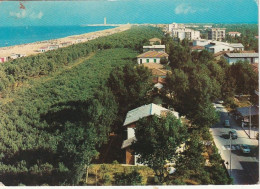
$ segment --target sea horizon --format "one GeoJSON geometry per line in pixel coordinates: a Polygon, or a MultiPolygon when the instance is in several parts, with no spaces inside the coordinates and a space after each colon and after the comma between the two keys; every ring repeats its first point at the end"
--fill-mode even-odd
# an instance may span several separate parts
{"type": "Polygon", "coordinates": [[[104,30],[109,29],[115,28],[115,26],[83,26],[73,25],[69,26],[68,25],[64,26],[0,26],[0,47],[8,47],[12,46],[38,42],[57,39],[75,35],[79,35],[87,33],[95,32],[104,30]]]}
{"type": "MultiPolygon", "coordinates": [[[[0,47],[7,47],[32,43],[50,40],[53,40],[70,36],[100,31],[108,29],[116,28],[118,26],[87,26],[83,25],[55,25],[57,26],[51,25],[46,26],[44,25],[22,26],[0,26],[0,47]]],[[[259,23],[207,23],[185,22],[181,22],[184,24],[196,24],[201,25],[210,24],[214,25],[215,24],[231,24],[229,25],[236,24],[248,24],[257,25],[259,23]]],[[[168,23],[142,23],[145,24],[170,24],[168,23]]],[[[140,23],[129,23],[133,25],[140,23]]],[[[180,23],[179,21],[175,23],[180,23]]]]}

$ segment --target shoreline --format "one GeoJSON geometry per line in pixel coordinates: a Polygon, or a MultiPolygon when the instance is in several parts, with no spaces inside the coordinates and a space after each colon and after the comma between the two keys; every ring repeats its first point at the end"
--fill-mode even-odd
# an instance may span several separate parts
{"type": "MultiPolygon", "coordinates": [[[[61,48],[69,46],[73,44],[76,44],[86,42],[95,39],[99,37],[102,37],[125,31],[131,28],[131,24],[128,24],[110,29],[107,29],[93,32],[76,35],[69,36],[61,38],[53,39],[49,40],[39,41],[31,43],[24,44],[5,47],[0,47],[0,58],[3,57],[9,57],[13,54],[21,54],[26,56],[35,55],[44,52],[40,52],[39,49],[43,49],[48,47],[51,46],[57,46],[54,48],[61,48]]],[[[49,49],[45,51],[52,50],[53,49],[49,49]]]]}

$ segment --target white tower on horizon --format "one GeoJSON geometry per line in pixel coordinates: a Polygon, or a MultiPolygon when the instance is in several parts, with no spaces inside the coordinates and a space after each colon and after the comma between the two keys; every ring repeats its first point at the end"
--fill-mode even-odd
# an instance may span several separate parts
{"type": "Polygon", "coordinates": [[[106,17],[104,17],[104,25],[108,24],[106,22],[106,17]]]}

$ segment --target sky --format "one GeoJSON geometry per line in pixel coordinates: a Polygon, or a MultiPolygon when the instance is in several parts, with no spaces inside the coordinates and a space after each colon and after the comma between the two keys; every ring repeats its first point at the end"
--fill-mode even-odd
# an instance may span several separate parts
{"type": "Polygon", "coordinates": [[[74,1],[4,1],[0,0],[0,26],[39,26],[62,25],[72,25],[95,24],[102,24],[105,16],[107,19],[107,23],[115,24],[134,23],[163,23],[167,24],[175,22],[178,23],[258,23],[258,0],[96,0],[74,1]]]}

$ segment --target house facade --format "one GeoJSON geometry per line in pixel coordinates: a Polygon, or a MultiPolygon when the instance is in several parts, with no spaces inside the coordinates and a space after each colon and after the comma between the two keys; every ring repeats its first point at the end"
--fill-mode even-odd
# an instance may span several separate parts
{"type": "Polygon", "coordinates": [[[141,106],[141,107],[132,110],[128,112],[125,120],[123,126],[126,127],[127,135],[127,139],[123,141],[121,148],[124,149],[126,154],[125,163],[131,165],[138,165],[137,161],[139,156],[138,155],[134,155],[133,152],[130,147],[135,140],[136,142],[135,132],[134,128],[136,127],[136,123],[139,119],[155,115],[159,117],[167,115],[164,113],[171,113],[177,118],[179,118],[179,113],[174,111],[171,111],[158,105],[152,103],[150,104],[141,106]]]}
{"type": "Polygon", "coordinates": [[[224,57],[227,61],[229,64],[233,64],[239,61],[250,61],[248,62],[252,64],[255,63],[260,63],[258,62],[259,60],[259,54],[257,53],[226,53],[224,56],[224,57]]]}
{"type": "Polygon", "coordinates": [[[143,52],[151,51],[164,52],[165,52],[165,45],[153,45],[151,46],[143,46],[143,52]]]}
{"type": "Polygon", "coordinates": [[[169,59],[168,58],[169,55],[167,53],[163,52],[152,51],[148,51],[144,53],[137,56],[137,62],[138,64],[149,63],[156,63],[160,64],[160,60],[163,58],[169,59]]]}

